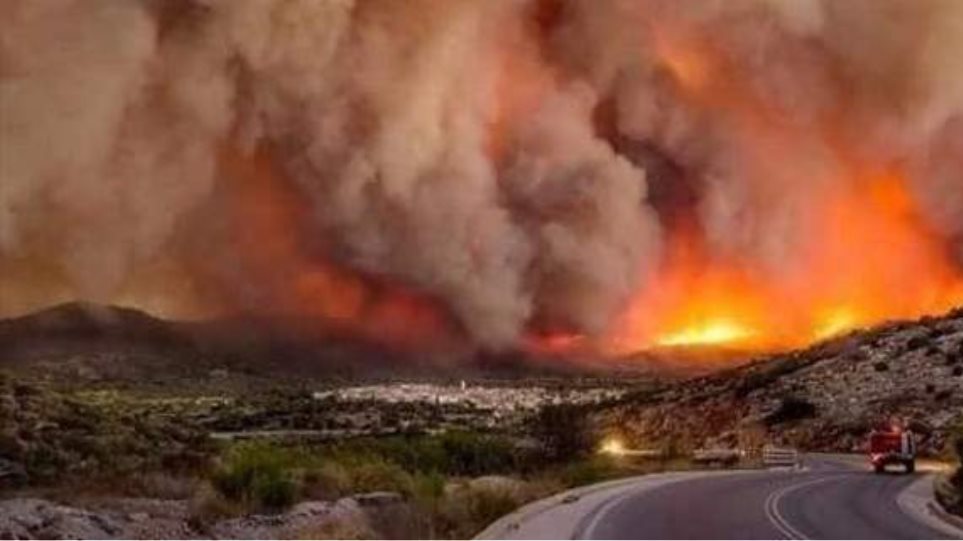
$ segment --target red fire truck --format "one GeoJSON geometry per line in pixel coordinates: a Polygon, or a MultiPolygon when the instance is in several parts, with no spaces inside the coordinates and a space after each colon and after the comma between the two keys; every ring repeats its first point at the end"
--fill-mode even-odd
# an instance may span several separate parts
{"type": "Polygon", "coordinates": [[[907,473],[915,472],[916,443],[912,432],[896,427],[872,431],[869,438],[869,452],[870,460],[876,473],[884,473],[886,466],[894,464],[902,465],[907,473]]]}

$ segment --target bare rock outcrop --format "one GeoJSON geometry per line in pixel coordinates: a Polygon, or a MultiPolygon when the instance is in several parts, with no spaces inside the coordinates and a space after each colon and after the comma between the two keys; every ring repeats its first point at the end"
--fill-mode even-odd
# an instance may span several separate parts
{"type": "Polygon", "coordinates": [[[35,498],[14,498],[0,501],[0,539],[180,539],[203,538],[232,539],[292,539],[326,537],[372,538],[380,536],[372,524],[372,517],[379,517],[387,511],[398,511],[406,505],[400,495],[388,493],[374,493],[345,498],[335,501],[308,501],[300,503],[283,513],[272,515],[254,515],[222,520],[206,527],[200,526],[191,518],[187,502],[171,500],[116,500],[95,505],[90,509],[75,507],[35,498]]]}
{"type": "Polygon", "coordinates": [[[42,499],[13,499],[0,502],[0,539],[104,539],[121,537],[125,524],[115,517],[57,504],[42,499]]]}

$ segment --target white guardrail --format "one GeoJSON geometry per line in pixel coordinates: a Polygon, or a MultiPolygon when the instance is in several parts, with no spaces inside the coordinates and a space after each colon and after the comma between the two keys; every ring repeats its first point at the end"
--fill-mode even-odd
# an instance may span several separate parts
{"type": "Polygon", "coordinates": [[[783,448],[772,446],[764,446],[762,454],[763,464],[768,467],[799,467],[799,454],[797,450],[790,448],[783,448]]]}

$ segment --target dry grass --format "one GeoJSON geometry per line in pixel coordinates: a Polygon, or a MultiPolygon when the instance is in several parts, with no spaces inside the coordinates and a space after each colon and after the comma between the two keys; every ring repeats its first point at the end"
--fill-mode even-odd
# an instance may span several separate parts
{"type": "Polygon", "coordinates": [[[359,517],[333,519],[315,527],[302,529],[286,533],[282,538],[299,539],[334,539],[347,540],[376,539],[385,537],[373,531],[366,521],[359,517]]]}
{"type": "Polygon", "coordinates": [[[248,507],[241,503],[229,500],[208,483],[203,483],[189,501],[189,513],[193,524],[201,529],[220,520],[241,516],[249,512],[248,507]]]}
{"type": "Polygon", "coordinates": [[[336,462],[327,462],[316,468],[305,470],[301,475],[302,493],[304,498],[310,500],[333,500],[346,495],[350,493],[352,487],[350,471],[344,466],[336,462]]]}
{"type": "Polygon", "coordinates": [[[128,495],[140,497],[169,500],[185,500],[191,498],[198,490],[200,483],[196,477],[192,477],[168,474],[159,472],[153,472],[140,475],[128,477],[128,495]]]}

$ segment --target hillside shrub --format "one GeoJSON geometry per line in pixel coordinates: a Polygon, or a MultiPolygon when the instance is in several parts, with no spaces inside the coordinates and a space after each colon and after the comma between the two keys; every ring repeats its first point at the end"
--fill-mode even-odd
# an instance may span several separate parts
{"type": "Polygon", "coordinates": [[[797,397],[790,396],[782,399],[778,408],[766,417],[765,421],[767,425],[771,426],[815,417],[817,412],[816,406],[807,400],[797,397]]]}
{"type": "Polygon", "coordinates": [[[353,460],[360,456],[375,457],[398,464],[410,473],[428,473],[435,472],[452,476],[477,476],[517,472],[525,460],[524,453],[509,439],[501,436],[460,431],[454,431],[433,435],[411,435],[382,438],[363,438],[331,446],[321,452],[341,462],[353,460]]]}
{"type": "Polygon", "coordinates": [[[757,367],[751,372],[743,376],[736,385],[734,391],[735,397],[741,399],[745,398],[755,391],[769,386],[781,378],[805,367],[808,363],[805,357],[791,355],[786,357],[771,361],[765,365],[757,367]]]}
{"type": "Polygon", "coordinates": [[[315,500],[334,500],[349,494],[352,489],[351,473],[344,465],[333,461],[328,461],[314,468],[306,469],[302,480],[304,497],[315,500]]]}
{"type": "Polygon", "coordinates": [[[604,481],[613,478],[620,472],[610,458],[602,456],[575,462],[566,465],[558,472],[558,478],[564,487],[571,488],[588,485],[604,481]]]}
{"type": "Polygon", "coordinates": [[[928,338],[925,336],[915,336],[906,341],[906,351],[911,351],[922,348],[926,346],[928,342],[928,338]]]}
{"type": "Polygon", "coordinates": [[[466,483],[451,487],[439,501],[430,518],[432,524],[431,531],[437,538],[460,539],[472,538],[497,519],[515,510],[520,506],[527,502],[547,494],[538,486],[523,483],[518,485],[480,484],[466,483]]]}
{"type": "Polygon", "coordinates": [[[275,511],[283,509],[293,504],[298,494],[298,484],[291,469],[290,456],[276,446],[261,444],[248,444],[238,446],[230,451],[223,464],[216,469],[211,478],[212,485],[228,500],[245,504],[258,509],[275,511]]]}
{"type": "Polygon", "coordinates": [[[411,476],[401,467],[394,463],[378,457],[366,457],[351,463],[348,467],[351,491],[357,493],[384,491],[394,492],[406,495],[410,495],[412,491],[412,483],[411,476]]]}
{"type": "Polygon", "coordinates": [[[160,472],[186,476],[205,470],[215,449],[207,435],[190,421],[130,410],[126,403],[118,401],[95,403],[79,399],[73,394],[55,390],[39,384],[20,382],[9,375],[0,380],[0,456],[23,474],[23,481],[32,485],[48,485],[83,480],[86,486],[114,483],[138,475],[160,472]]]}
{"type": "Polygon", "coordinates": [[[548,462],[566,462],[580,459],[590,454],[594,442],[589,433],[585,411],[580,407],[569,404],[543,406],[539,411],[530,421],[530,432],[538,442],[541,457],[548,462]]]}
{"type": "Polygon", "coordinates": [[[474,525],[473,529],[478,529],[478,525],[486,525],[515,510],[521,503],[516,495],[508,491],[500,489],[481,489],[472,491],[468,494],[467,501],[470,523],[474,525]]]}

